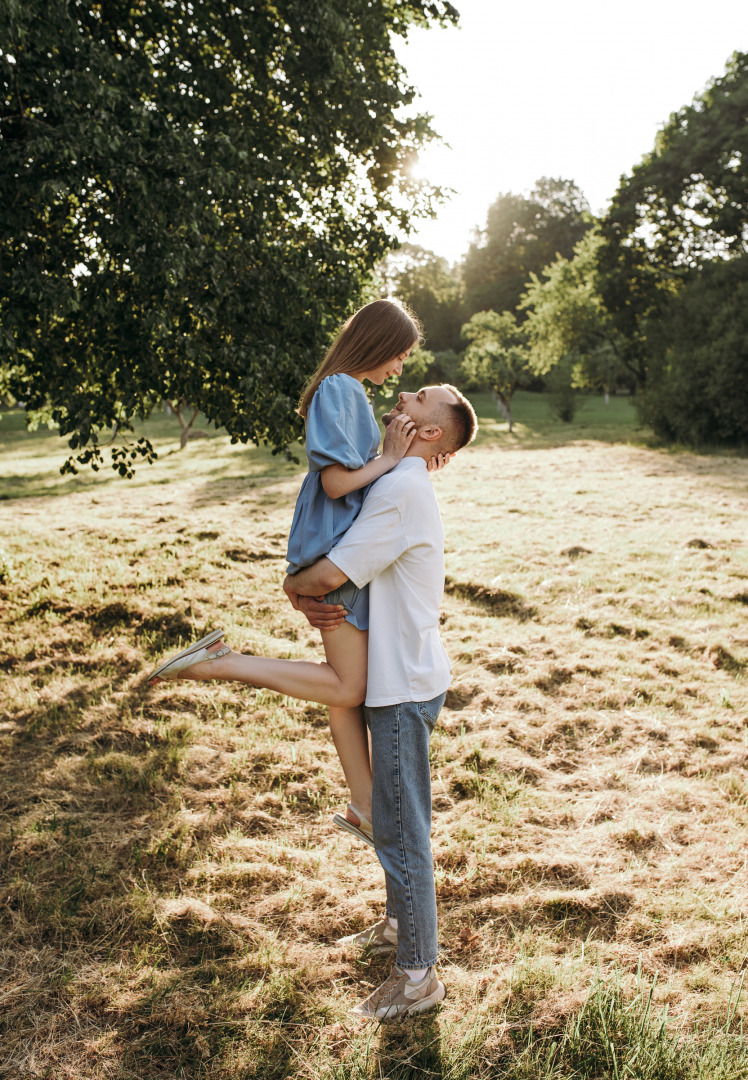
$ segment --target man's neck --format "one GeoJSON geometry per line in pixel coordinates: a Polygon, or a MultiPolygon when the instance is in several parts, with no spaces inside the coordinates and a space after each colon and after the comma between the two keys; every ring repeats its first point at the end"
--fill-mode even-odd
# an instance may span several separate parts
{"type": "Polygon", "coordinates": [[[408,458],[420,458],[428,463],[433,456],[440,451],[432,449],[432,444],[420,442],[417,437],[406,452],[403,459],[408,458]]]}

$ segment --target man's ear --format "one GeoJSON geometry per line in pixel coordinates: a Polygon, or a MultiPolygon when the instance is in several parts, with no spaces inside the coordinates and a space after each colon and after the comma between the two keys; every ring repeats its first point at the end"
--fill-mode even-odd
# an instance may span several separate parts
{"type": "Polygon", "coordinates": [[[418,430],[418,435],[427,442],[433,442],[441,439],[443,432],[442,428],[435,425],[427,425],[418,430]]]}

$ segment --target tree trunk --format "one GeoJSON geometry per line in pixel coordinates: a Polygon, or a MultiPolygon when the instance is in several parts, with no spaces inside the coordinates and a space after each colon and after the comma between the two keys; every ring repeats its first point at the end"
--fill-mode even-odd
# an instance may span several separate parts
{"type": "Polygon", "coordinates": [[[510,434],[513,429],[513,419],[510,404],[511,398],[498,390],[494,389],[493,396],[497,407],[497,411],[508,421],[509,429],[510,434]]]}
{"type": "Polygon", "coordinates": [[[192,432],[191,429],[199,410],[195,408],[189,422],[185,422],[182,412],[186,402],[182,399],[176,404],[167,401],[166,404],[176,417],[179,423],[181,429],[180,444],[180,450],[184,448],[189,438],[200,437],[206,433],[200,432],[192,432]]]}
{"type": "Polygon", "coordinates": [[[198,409],[196,407],[189,421],[186,425],[182,424],[182,429],[180,441],[180,449],[183,449],[191,435],[191,429],[195,419],[198,414],[198,409]]]}

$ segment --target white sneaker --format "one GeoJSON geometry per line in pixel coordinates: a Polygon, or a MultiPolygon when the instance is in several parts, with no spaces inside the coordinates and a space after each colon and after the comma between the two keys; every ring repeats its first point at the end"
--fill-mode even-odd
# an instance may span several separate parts
{"type": "Polygon", "coordinates": [[[428,1010],[445,998],[445,986],[437,978],[435,968],[429,968],[421,981],[415,983],[397,964],[388,979],[363,1002],[351,1010],[353,1014],[368,1019],[388,1020],[428,1010]]]}

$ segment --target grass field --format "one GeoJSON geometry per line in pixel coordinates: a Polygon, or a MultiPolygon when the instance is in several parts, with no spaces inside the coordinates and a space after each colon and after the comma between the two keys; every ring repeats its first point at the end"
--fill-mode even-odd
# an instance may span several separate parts
{"type": "Polygon", "coordinates": [[[25,434],[19,411],[0,422],[0,666],[5,674],[0,726],[0,1077],[60,1080],[95,1078],[266,1080],[309,1077],[330,1080],[607,1077],[664,1080],[748,1077],[746,1019],[748,744],[748,459],[666,452],[647,445],[628,401],[588,402],[571,427],[551,420],[540,397],[519,395],[513,437],[480,396],[481,439],[434,479],[448,537],[443,632],[455,679],[433,741],[434,843],[446,1001],[439,1011],[401,1024],[363,1025],[346,1014],[389,971],[388,959],[351,956],[329,942],[380,917],[384,894],[376,857],[329,823],[345,794],[322,708],[244,687],[182,684],[146,691],[142,677],[165,652],[219,624],[235,648],[286,657],[319,655],[318,639],[282,597],[283,553],[302,468],[212,434],[179,452],[175,425],[161,417],[148,426],[162,457],[128,483],[112,475],[59,477],[65,446],[50,433],[25,434]]]}

